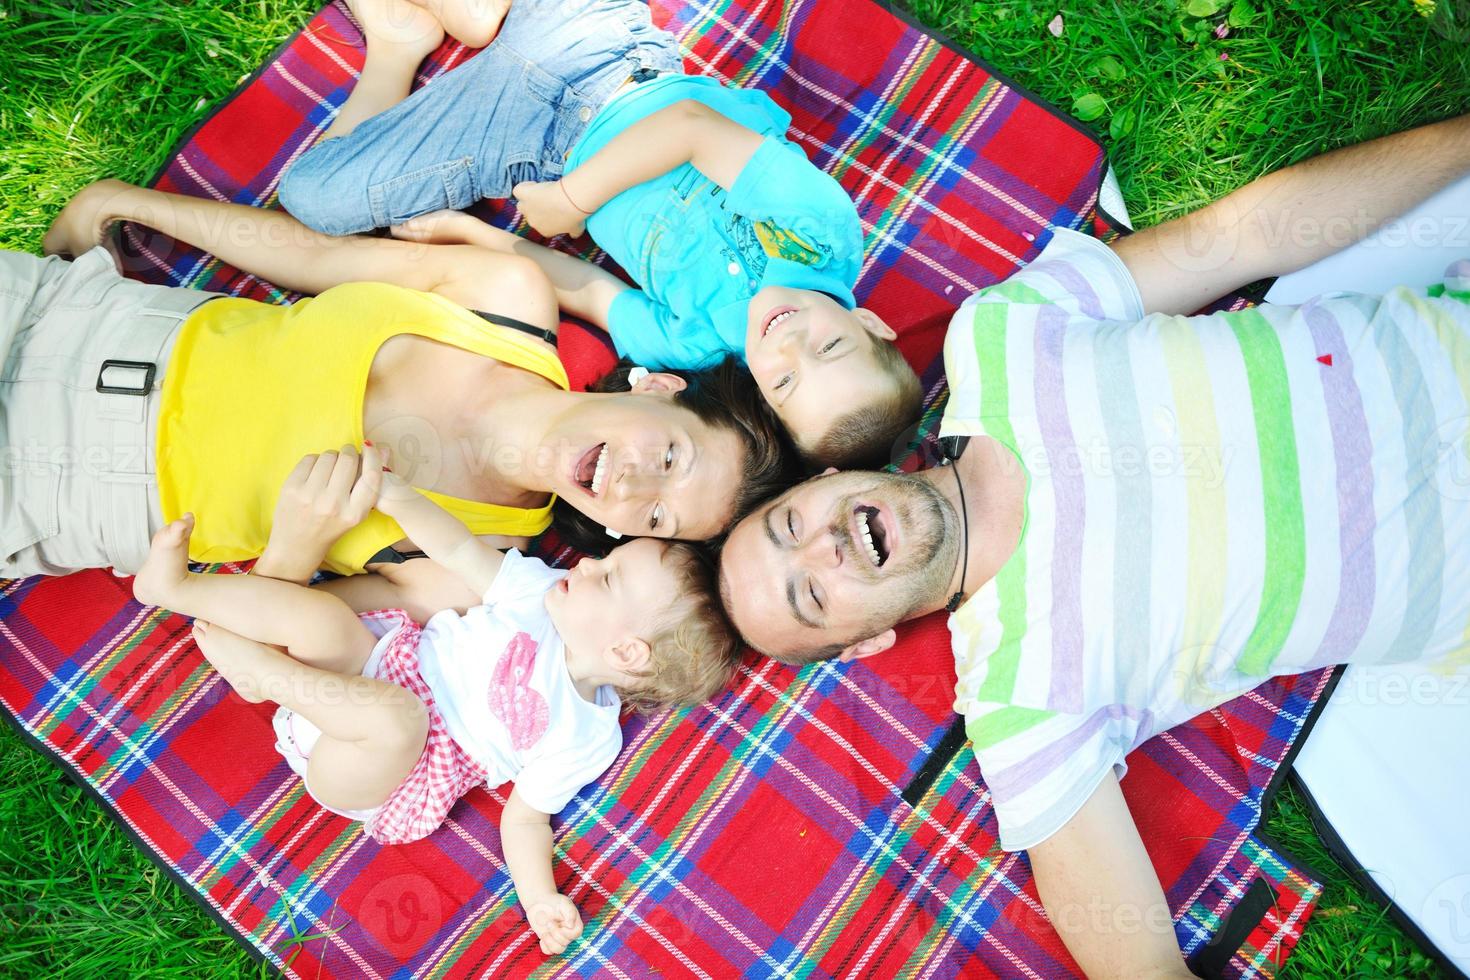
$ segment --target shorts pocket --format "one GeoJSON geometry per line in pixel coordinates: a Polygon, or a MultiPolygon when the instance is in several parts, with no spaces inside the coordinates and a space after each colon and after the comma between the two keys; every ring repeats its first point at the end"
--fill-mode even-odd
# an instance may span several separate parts
{"type": "Polygon", "coordinates": [[[0,565],[4,565],[22,551],[59,533],[60,467],[53,463],[16,458],[7,454],[0,457],[0,521],[0,565]]]}
{"type": "Polygon", "coordinates": [[[417,216],[442,209],[465,209],[478,200],[473,157],[461,157],[384,181],[369,188],[369,202],[375,224],[380,228],[400,223],[417,216]]]}

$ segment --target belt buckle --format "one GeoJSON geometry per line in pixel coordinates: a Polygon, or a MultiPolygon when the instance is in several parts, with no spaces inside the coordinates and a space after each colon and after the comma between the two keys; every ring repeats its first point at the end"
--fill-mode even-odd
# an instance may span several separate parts
{"type": "Polygon", "coordinates": [[[143,362],[115,359],[108,359],[103,362],[99,372],[96,384],[96,391],[100,393],[140,396],[145,397],[151,392],[157,369],[156,362],[143,362]],[[144,374],[141,384],[137,386],[129,386],[107,385],[104,380],[109,367],[127,370],[142,370],[144,374]]]}

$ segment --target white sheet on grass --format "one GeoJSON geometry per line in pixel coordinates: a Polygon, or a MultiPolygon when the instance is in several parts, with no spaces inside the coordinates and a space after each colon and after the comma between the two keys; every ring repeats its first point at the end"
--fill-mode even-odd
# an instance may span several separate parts
{"type": "MultiPolygon", "coordinates": [[[[1298,756],[1294,766],[1326,818],[1356,860],[1453,965],[1470,975],[1470,666],[1451,673],[1405,668],[1349,668],[1298,756]]],[[[1271,302],[1294,303],[1328,291],[1382,292],[1399,283],[1419,285],[1440,281],[1445,268],[1457,259],[1470,258],[1470,181],[1468,177],[1366,240],[1303,271],[1280,279],[1266,296],[1271,302]]]]}

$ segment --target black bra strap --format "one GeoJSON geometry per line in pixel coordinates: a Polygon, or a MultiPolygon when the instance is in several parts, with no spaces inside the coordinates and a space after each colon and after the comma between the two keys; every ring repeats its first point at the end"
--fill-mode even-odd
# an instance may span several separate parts
{"type": "Polygon", "coordinates": [[[539,328],[514,318],[493,313],[474,310],[475,315],[489,322],[528,334],[555,346],[557,337],[557,330],[539,328]]]}

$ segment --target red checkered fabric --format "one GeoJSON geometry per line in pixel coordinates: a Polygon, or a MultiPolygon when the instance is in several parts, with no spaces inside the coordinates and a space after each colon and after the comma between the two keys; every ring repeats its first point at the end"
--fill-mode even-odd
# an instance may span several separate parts
{"type": "Polygon", "coordinates": [[[360,615],[364,621],[375,625],[382,647],[376,652],[380,658],[371,676],[404,688],[417,696],[428,709],[429,729],[424,750],[414,767],[384,803],[376,809],[363,828],[369,836],[382,844],[403,844],[421,839],[439,828],[449,811],[466,793],[485,782],[487,773],[449,734],[445,721],[419,671],[418,647],[423,631],[402,609],[371,611],[360,615]]]}

